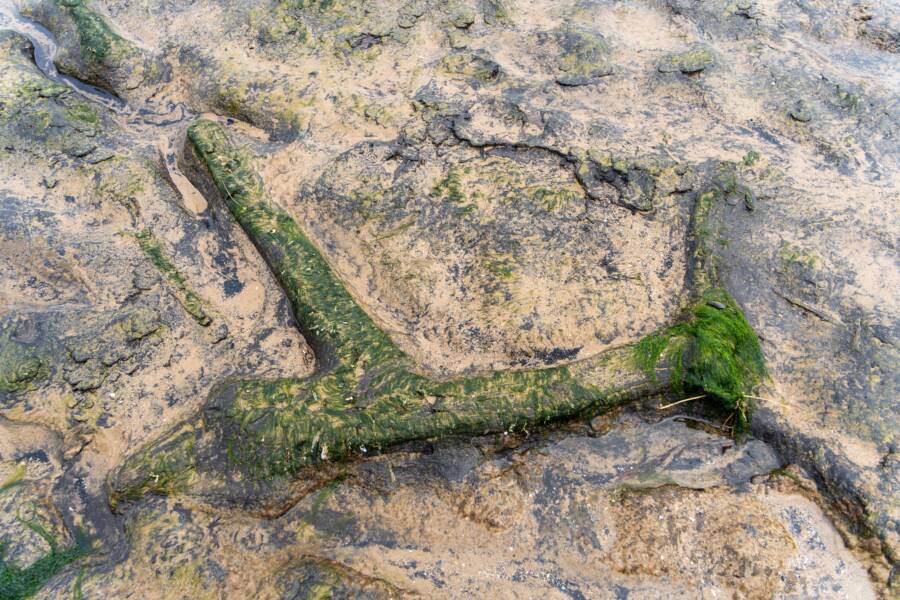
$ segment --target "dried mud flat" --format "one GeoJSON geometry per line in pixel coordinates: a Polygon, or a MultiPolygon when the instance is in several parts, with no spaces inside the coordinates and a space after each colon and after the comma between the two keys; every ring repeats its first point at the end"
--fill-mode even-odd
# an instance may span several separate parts
{"type": "Polygon", "coordinates": [[[442,598],[833,598],[894,597],[900,584],[899,213],[900,12],[888,3],[666,0],[633,2],[272,0],[194,2],[30,0],[0,7],[0,598],[442,598]],[[748,432],[737,432],[751,400],[755,408],[748,432]]]}

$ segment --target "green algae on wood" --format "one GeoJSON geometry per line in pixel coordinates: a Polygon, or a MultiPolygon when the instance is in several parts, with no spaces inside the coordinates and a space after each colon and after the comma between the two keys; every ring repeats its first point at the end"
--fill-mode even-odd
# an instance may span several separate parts
{"type": "Polygon", "coordinates": [[[355,302],[314,244],[287,213],[266,201],[261,181],[252,168],[249,156],[233,145],[221,125],[203,120],[189,128],[188,138],[227,207],[258,248],[287,295],[300,328],[319,359],[316,371],[309,379],[230,380],[214,389],[199,419],[180,426],[132,456],[111,480],[111,505],[151,492],[166,493],[187,489],[195,483],[238,470],[241,478],[263,481],[276,476],[291,476],[303,468],[412,441],[459,434],[470,435],[525,429],[596,410],[661,389],[633,367],[628,373],[639,381],[620,386],[597,373],[612,372],[625,361],[597,360],[593,370],[569,365],[530,371],[502,371],[443,381],[421,374],[414,363],[355,302]]]}
{"type": "Polygon", "coordinates": [[[177,269],[166,254],[165,250],[160,242],[149,229],[145,229],[135,235],[141,249],[150,261],[165,278],[172,290],[174,296],[189,314],[202,326],[209,326],[212,322],[212,318],[204,309],[204,302],[194,291],[190,289],[184,277],[177,269]]]}
{"type": "Polygon", "coordinates": [[[714,233],[709,230],[710,216],[717,202],[734,190],[735,182],[719,176],[718,184],[699,193],[695,202],[690,234],[693,242],[692,273],[695,301],[685,312],[684,319],[672,326],[644,338],[635,346],[635,358],[639,367],[653,377],[661,367],[667,372],[672,390],[681,392],[701,391],[736,416],[735,431],[744,432],[748,429],[753,409],[752,392],[768,375],[758,338],[737,304],[718,284],[718,267],[711,239],[714,233]]]}
{"type": "MultiPolygon", "coordinates": [[[[583,362],[537,370],[493,372],[444,381],[425,375],[356,303],[310,238],[286,212],[266,201],[262,181],[253,169],[250,155],[234,145],[222,125],[203,119],[189,128],[187,136],[200,163],[204,166],[224,203],[257,247],[287,295],[300,328],[318,357],[315,373],[308,378],[230,380],[214,388],[200,416],[181,425],[131,456],[110,481],[110,504],[152,493],[185,492],[214,480],[227,481],[226,488],[295,475],[303,469],[416,440],[526,429],[604,409],[628,400],[667,389],[666,368],[678,344],[699,353],[687,375],[678,374],[685,385],[703,384],[712,393],[738,402],[737,392],[714,363],[729,347],[739,353],[735,369],[743,368],[746,332],[739,326],[721,327],[701,310],[640,363],[644,370],[636,368],[631,347],[583,362]],[[654,377],[657,371],[665,373],[661,381],[654,377]]],[[[723,295],[719,301],[730,315],[734,305],[723,295]]],[[[435,194],[448,194],[447,184],[437,186],[435,194]]]]}

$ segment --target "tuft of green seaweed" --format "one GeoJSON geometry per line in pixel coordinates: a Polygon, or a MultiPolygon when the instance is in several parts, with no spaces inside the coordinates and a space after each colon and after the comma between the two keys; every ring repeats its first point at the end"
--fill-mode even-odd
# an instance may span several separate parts
{"type": "Polygon", "coordinates": [[[188,286],[184,277],[170,260],[160,242],[149,229],[145,229],[134,235],[141,249],[150,261],[165,278],[172,290],[173,294],[186,311],[202,326],[207,327],[212,323],[212,318],[204,309],[204,301],[188,286]]]}
{"type": "Polygon", "coordinates": [[[683,392],[699,391],[718,402],[736,417],[735,432],[745,432],[749,427],[753,406],[751,395],[754,389],[767,375],[764,359],[756,334],[733,299],[724,291],[718,288],[707,289],[686,313],[685,320],[641,340],[634,348],[636,363],[648,376],[655,377],[658,370],[666,370],[672,390],[683,392]]]}
{"type": "Polygon", "coordinates": [[[39,524],[30,522],[22,523],[43,538],[50,548],[50,552],[39,559],[26,568],[20,568],[8,561],[4,557],[4,545],[0,542],[0,600],[22,600],[33,597],[49,580],[69,565],[88,554],[90,550],[85,543],[78,541],[72,546],[65,548],[60,548],[56,539],[39,524]]]}

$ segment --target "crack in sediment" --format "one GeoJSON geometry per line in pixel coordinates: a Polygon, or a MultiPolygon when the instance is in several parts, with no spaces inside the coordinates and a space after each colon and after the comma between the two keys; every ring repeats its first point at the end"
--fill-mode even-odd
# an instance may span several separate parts
{"type": "Polygon", "coordinates": [[[587,197],[593,200],[602,200],[606,198],[594,190],[587,177],[594,177],[600,182],[610,185],[616,192],[618,205],[633,211],[647,212],[652,209],[654,190],[641,190],[641,194],[647,197],[641,205],[626,201],[626,191],[632,180],[630,170],[643,171],[636,167],[621,168],[601,165],[587,156],[563,151],[553,146],[531,142],[513,142],[501,140],[478,141],[461,131],[456,117],[450,117],[449,133],[458,141],[472,148],[489,152],[495,149],[511,149],[516,152],[541,151],[556,157],[565,162],[571,170],[572,175],[587,197]]]}

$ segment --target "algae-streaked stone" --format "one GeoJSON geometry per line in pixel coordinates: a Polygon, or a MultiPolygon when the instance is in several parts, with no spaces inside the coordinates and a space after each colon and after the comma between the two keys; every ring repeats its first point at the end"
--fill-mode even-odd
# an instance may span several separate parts
{"type": "Polygon", "coordinates": [[[637,360],[652,374],[663,357],[668,367],[673,388],[680,391],[687,389],[703,390],[707,394],[722,401],[725,407],[736,414],[736,430],[747,431],[752,413],[752,403],[749,398],[755,388],[767,375],[763,356],[756,335],[733,300],[720,290],[710,290],[702,295],[686,320],[662,332],[647,337],[637,345],[637,360]]]}
{"type": "Polygon", "coordinates": [[[496,82],[502,77],[503,71],[500,65],[495,61],[481,53],[466,51],[457,51],[444,57],[441,62],[441,66],[444,71],[452,76],[465,78],[475,87],[496,82]]]}
{"type": "Polygon", "coordinates": [[[557,62],[559,73],[556,77],[557,83],[564,86],[580,86],[589,84],[600,78],[613,74],[614,70],[610,61],[610,48],[603,38],[598,34],[572,27],[563,27],[556,32],[556,40],[562,51],[557,62]]]}
{"type": "Polygon", "coordinates": [[[30,16],[45,26],[53,33],[60,45],[59,53],[53,58],[60,70],[128,98],[141,85],[158,83],[166,78],[170,71],[168,64],[163,61],[160,55],[154,55],[131,40],[121,35],[111,27],[105,16],[81,0],[41,0],[26,7],[30,16]]]}
{"type": "Polygon", "coordinates": [[[453,26],[461,29],[465,29],[471,26],[475,22],[476,14],[475,10],[468,6],[458,6],[452,10],[450,17],[450,21],[453,26]]]}
{"type": "Polygon", "coordinates": [[[417,594],[400,589],[383,579],[367,575],[333,560],[307,555],[294,560],[276,574],[274,585],[280,598],[368,598],[374,600],[382,600],[419,597],[417,594]]]}
{"type": "Polygon", "coordinates": [[[658,68],[659,72],[664,73],[680,72],[686,74],[698,73],[715,65],[716,61],[715,57],[709,49],[700,45],[696,45],[683,52],[670,54],[659,62],[658,68]]]}
{"type": "Polygon", "coordinates": [[[45,360],[33,350],[12,340],[4,333],[0,333],[0,392],[20,392],[33,388],[50,374],[50,370],[45,360]]]}

